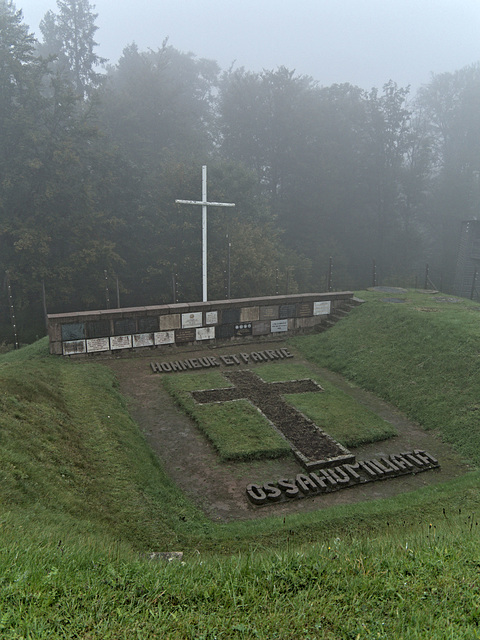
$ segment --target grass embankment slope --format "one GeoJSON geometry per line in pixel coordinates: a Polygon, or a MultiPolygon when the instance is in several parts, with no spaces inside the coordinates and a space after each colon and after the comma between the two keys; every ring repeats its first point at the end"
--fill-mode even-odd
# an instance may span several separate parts
{"type": "Polygon", "coordinates": [[[373,391],[381,397],[391,402],[426,429],[436,429],[474,464],[480,464],[480,308],[478,304],[440,294],[419,294],[411,292],[394,298],[405,303],[388,303],[389,294],[365,292],[367,303],[347,322],[341,323],[322,339],[312,336],[293,341],[300,351],[314,361],[342,374],[362,387],[373,391]]]}
{"type": "MultiPolygon", "coordinates": [[[[0,536],[0,638],[476,638],[480,637],[478,478],[476,473],[451,483],[387,500],[278,519],[222,525],[209,522],[168,480],[131,419],[110,371],[99,365],[71,362],[47,356],[45,340],[0,359],[0,465],[2,470],[0,536]],[[185,562],[159,566],[141,559],[140,550],[186,550],[185,562]]],[[[445,296],[406,295],[406,304],[383,303],[384,295],[366,293],[367,302],[326,334],[295,339],[293,344],[321,366],[328,366],[384,397],[429,428],[439,429],[473,464],[480,461],[479,307],[465,302],[453,303],[445,296]]]]}

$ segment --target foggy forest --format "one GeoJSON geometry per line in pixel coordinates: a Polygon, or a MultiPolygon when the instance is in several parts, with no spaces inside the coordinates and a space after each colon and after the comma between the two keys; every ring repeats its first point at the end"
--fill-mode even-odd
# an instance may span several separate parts
{"type": "Polygon", "coordinates": [[[13,308],[22,343],[45,333],[44,313],[201,300],[201,216],[199,208],[175,205],[175,199],[201,199],[201,165],[208,165],[208,200],[235,203],[235,208],[212,208],[209,213],[209,298],[216,299],[326,290],[329,265],[333,264],[329,286],[337,291],[371,287],[373,263],[378,284],[397,286],[422,286],[426,263],[434,286],[448,293],[452,289],[461,221],[475,218],[480,204],[480,65],[476,63],[452,73],[436,74],[414,94],[393,80],[369,92],[347,83],[324,86],[283,66],[255,73],[243,68],[221,69],[216,62],[177,50],[164,40],[156,50],[141,51],[134,43],[127,44],[115,65],[96,54],[96,15],[88,0],[57,0],[57,12],[47,12],[40,26],[42,37],[37,41],[25,24],[20,5],[0,0],[0,267],[3,303],[0,307],[0,341],[11,341],[11,314],[13,308]]]}

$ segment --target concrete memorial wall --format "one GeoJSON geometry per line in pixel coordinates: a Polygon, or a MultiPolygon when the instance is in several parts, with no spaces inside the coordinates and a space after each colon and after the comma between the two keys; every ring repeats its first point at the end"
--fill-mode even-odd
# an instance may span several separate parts
{"type": "Polygon", "coordinates": [[[81,356],[135,352],[148,349],[164,349],[183,345],[276,339],[298,333],[311,332],[339,307],[354,300],[353,292],[336,292],[239,299],[90,311],[61,314],[49,314],[48,319],[48,330],[50,345],[50,353],[67,356],[81,356]]]}

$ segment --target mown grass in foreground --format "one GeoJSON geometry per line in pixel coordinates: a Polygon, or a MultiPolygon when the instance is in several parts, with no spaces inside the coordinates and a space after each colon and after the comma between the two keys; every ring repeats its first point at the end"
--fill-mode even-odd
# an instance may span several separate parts
{"type": "Polygon", "coordinates": [[[383,534],[369,539],[350,533],[305,546],[298,545],[292,537],[283,550],[274,552],[264,550],[228,557],[199,555],[184,562],[150,563],[122,549],[109,553],[89,547],[65,544],[23,547],[21,557],[13,533],[5,522],[4,543],[0,557],[0,600],[2,607],[0,630],[1,638],[84,638],[104,640],[122,638],[222,639],[239,638],[279,639],[371,640],[379,638],[402,640],[460,638],[478,638],[480,617],[478,565],[479,525],[475,515],[457,512],[447,512],[437,521],[422,520],[414,528],[410,525],[395,528],[385,521],[383,534]]]}

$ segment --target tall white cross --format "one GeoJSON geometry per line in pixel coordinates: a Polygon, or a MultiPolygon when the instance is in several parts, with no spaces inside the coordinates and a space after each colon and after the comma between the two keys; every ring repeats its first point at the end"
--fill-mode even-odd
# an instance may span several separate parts
{"type": "Polygon", "coordinates": [[[178,204],[202,205],[202,271],[203,293],[203,302],[207,301],[207,206],[230,207],[234,207],[236,204],[231,203],[207,202],[207,166],[203,164],[202,169],[202,201],[180,200],[178,199],[174,201],[178,204]]]}

